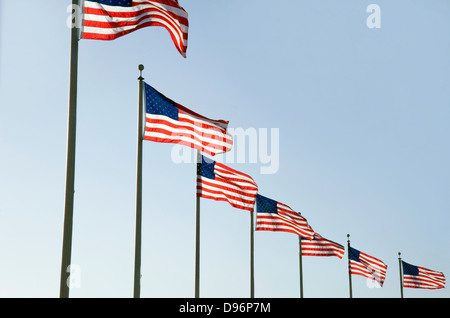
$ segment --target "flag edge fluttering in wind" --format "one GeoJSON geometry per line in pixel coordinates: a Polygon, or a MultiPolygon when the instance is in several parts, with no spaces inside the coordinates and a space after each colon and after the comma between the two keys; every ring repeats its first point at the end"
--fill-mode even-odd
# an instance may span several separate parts
{"type": "Polygon", "coordinates": [[[232,137],[227,131],[228,121],[222,120],[214,120],[201,115],[175,102],[164,95],[145,82],[146,99],[145,124],[144,140],[163,143],[171,143],[180,144],[200,151],[212,156],[229,151],[230,151],[233,143],[232,137]],[[173,119],[169,115],[157,114],[158,108],[157,102],[146,93],[150,92],[161,99],[162,102],[167,103],[178,111],[177,116],[182,115],[183,120],[173,119]],[[148,113],[149,108],[153,109],[154,113],[148,113]]]}
{"type": "Polygon", "coordinates": [[[388,267],[384,262],[379,259],[350,246],[348,251],[349,257],[350,274],[363,276],[367,278],[372,279],[379,283],[382,288],[386,277],[387,267],[388,267]],[[361,259],[361,253],[364,259],[368,259],[373,262],[370,264],[366,264],[369,266],[365,266],[366,261],[362,262],[361,259]],[[354,260],[354,254],[351,250],[357,251],[358,255],[359,261],[354,260]],[[372,266],[372,264],[378,264],[380,267],[376,266],[376,267],[372,266]]]}
{"type": "Polygon", "coordinates": [[[308,239],[312,239],[314,236],[314,231],[309,224],[306,218],[301,215],[301,213],[295,211],[287,205],[275,200],[269,198],[257,193],[256,204],[257,205],[256,230],[259,231],[289,232],[308,239]],[[260,204],[258,204],[258,198],[263,198],[263,200],[276,202],[275,209],[276,207],[276,212],[260,211],[260,204]],[[289,221],[278,213],[279,210],[286,210],[282,213],[289,213],[296,214],[301,221],[305,223],[305,225],[301,227],[296,224],[297,228],[290,223],[293,223],[291,216],[289,221]],[[267,220],[266,222],[261,219],[267,220]]]}
{"type": "Polygon", "coordinates": [[[252,212],[254,209],[258,187],[256,183],[251,176],[221,163],[208,158],[202,155],[199,170],[197,170],[197,189],[196,196],[217,201],[224,201],[229,203],[232,207],[252,212]],[[234,184],[237,182],[242,183],[242,185],[234,184]],[[233,180],[227,176],[234,176],[233,180]],[[210,177],[214,173],[214,179],[210,177]],[[213,165],[212,170],[210,165],[213,165]],[[203,169],[205,166],[207,170],[203,169]]]}
{"type": "Polygon", "coordinates": [[[410,264],[402,260],[403,282],[403,287],[409,288],[428,289],[440,289],[445,288],[445,283],[446,281],[444,273],[423,267],[410,264]],[[411,273],[405,274],[405,268],[409,268],[408,273],[413,267],[417,274],[418,275],[411,275],[411,273]]]}
{"type": "Polygon", "coordinates": [[[165,28],[169,33],[175,46],[181,55],[186,58],[189,25],[188,18],[188,13],[179,5],[177,0],[129,0],[132,4],[131,6],[109,5],[103,4],[93,0],[83,0],[83,15],[82,38],[96,40],[113,40],[143,28],[153,26],[160,26],[165,28]]]}

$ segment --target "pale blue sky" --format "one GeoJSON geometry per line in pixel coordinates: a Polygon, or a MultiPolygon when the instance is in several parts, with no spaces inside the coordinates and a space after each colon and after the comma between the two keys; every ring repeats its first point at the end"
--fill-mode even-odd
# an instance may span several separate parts
{"type": "MultiPolygon", "coordinates": [[[[345,246],[350,232],[352,246],[385,262],[389,266],[384,288],[371,288],[362,276],[353,276],[353,297],[399,297],[398,251],[406,262],[450,274],[450,145],[450,4],[447,0],[350,1],[284,1],[282,6],[266,0],[179,0],[189,15],[189,41],[186,60],[179,54],[166,30],[159,27],[145,28],[111,42],[84,40],[80,41],[75,195],[72,262],[81,268],[81,286],[70,290],[70,297],[129,297],[133,295],[138,65],[145,64],[144,79],[168,97],[207,117],[230,120],[230,128],[279,128],[279,170],[274,174],[260,174],[261,163],[236,163],[229,166],[253,176],[262,194],[300,211],[318,233],[345,246]],[[367,5],[374,3],[381,7],[381,29],[367,28],[367,5]]],[[[65,186],[70,34],[67,24],[69,0],[21,1],[0,0],[0,255],[0,297],[59,297],[65,186]]],[[[174,145],[145,142],[144,147],[142,297],[194,297],[195,165],[190,163],[175,164],[170,156],[174,145]]],[[[250,296],[249,214],[223,202],[201,199],[201,297],[246,297],[250,296]]],[[[255,297],[299,297],[298,238],[290,233],[255,232],[255,297]]],[[[304,297],[348,297],[347,252],[342,258],[303,257],[304,297]]],[[[449,290],[404,290],[405,297],[449,297],[449,290]]]]}

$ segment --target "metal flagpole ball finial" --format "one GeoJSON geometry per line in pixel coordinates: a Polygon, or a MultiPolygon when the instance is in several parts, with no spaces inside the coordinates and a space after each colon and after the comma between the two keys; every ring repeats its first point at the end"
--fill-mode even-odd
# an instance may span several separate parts
{"type": "Polygon", "coordinates": [[[144,69],[144,65],[140,64],[138,67],[138,68],[140,72],[140,77],[137,79],[142,80],[143,80],[142,73],[142,72],[144,69]]]}

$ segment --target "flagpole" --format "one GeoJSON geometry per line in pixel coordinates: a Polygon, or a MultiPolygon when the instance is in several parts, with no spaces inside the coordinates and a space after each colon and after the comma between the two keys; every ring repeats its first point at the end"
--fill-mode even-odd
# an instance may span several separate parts
{"type": "MultiPolygon", "coordinates": [[[[196,192],[196,231],[195,254],[195,298],[199,298],[199,287],[200,265],[200,197],[199,197],[196,192]]],[[[197,171],[196,170],[197,175],[201,175],[201,164],[202,160],[200,151],[197,150],[197,163],[196,167],[197,171]]]]}
{"type": "Polygon", "coordinates": [[[303,298],[303,283],[302,266],[302,251],[301,236],[297,236],[299,237],[299,271],[300,277],[300,298],[303,298]]]}
{"type": "Polygon", "coordinates": [[[250,230],[251,234],[250,238],[251,252],[250,260],[251,264],[250,277],[250,294],[251,298],[254,298],[254,211],[250,211],[250,221],[251,225],[250,230]]]}
{"type": "Polygon", "coordinates": [[[352,298],[352,283],[351,276],[350,259],[350,239],[349,241],[350,234],[347,234],[348,240],[348,264],[349,280],[349,284],[350,298],[352,298]]]}
{"type": "Polygon", "coordinates": [[[399,266],[400,280],[400,284],[401,298],[403,298],[403,289],[402,272],[402,263],[400,255],[402,254],[399,252],[398,252],[399,258],[398,257],[399,261],[399,266]]]}
{"type": "MultiPolygon", "coordinates": [[[[74,16],[75,21],[72,25],[71,36],[70,75],[69,94],[68,125],[67,153],[66,172],[65,205],[64,215],[63,238],[60,289],[60,298],[69,298],[69,275],[71,260],[72,232],[73,228],[74,183],[75,175],[75,157],[76,135],[76,117],[77,95],[78,61],[78,53],[79,29],[77,28],[79,16],[74,16]]],[[[78,12],[79,0],[72,0],[72,12],[78,12]]]]}
{"type": "Polygon", "coordinates": [[[137,154],[137,170],[136,193],[136,220],[135,243],[135,258],[134,281],[134,298],[140,298],[141,260],[141,252],[142,230],[142,146],[144,130],[143,121],[143,102],[144,84],[142,74],[144,67],[141,63],[138,67],[140,72],[139,81],[139,91],[138,122],[137,154]]]}

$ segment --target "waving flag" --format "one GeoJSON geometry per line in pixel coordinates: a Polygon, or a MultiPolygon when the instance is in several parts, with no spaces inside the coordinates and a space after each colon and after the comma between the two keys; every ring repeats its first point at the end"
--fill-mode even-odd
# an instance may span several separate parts
{"type": "Polygon", "coordinates": [[[179,5],[177,0],[84,0],[84,16],[83,33],[82,38],[86,39],[107,40],[112,40],[144,27],[153,26],[162,26],[168,30],[176,47],[183,57],[186,57],[188,33],[188,13],[179,5]]]}
{"type": "Polygon", "coordinates": [[[387,266],[381,260],[359,251],[349,246],[350,268],[350,273],[360,275],[375,280],[382,286],[384,282],[387,270],[387,266]]]}
{"type": "Polygon", "coordinates": [[[417,266],[412,265],[402,261],[403,277],[403,286],[410,288],[436,289],[445,288],[445,277],[443,273],[431,270],[423,267],[417,266]]]}
{"type": "Polygon", "coordinates": [[[315,233],[312,241],[302,237],[301,240],[302,256],[336,256],[341,259],[342,259],[344,252],[344,247],[337,243],[326,239],[321,236],[317,233],[315,233]]]}
{"type": "Polygon", "coordinates": [[[229,202],[233,207],[249,211],[253,211],[258,188],[253,179],[249,176],[243,173],[230,168],[220,163],[211,160],[202,156],[202,161],[197,172],[197,196],[210,199],[229,202]]]}
{"type": "Polygon", "coordinates": [[[145,82],[146,108],[146,122],[145,127],[144,140],[166,143],[175,143],[185,145],[201,151],[213,156],[213,155],[231,150],[232,142],[232,137],[227,132],[228,121],[220,120],[213,120],[202,116],[176,103],[163,95],[145,82]]]}
{"type": "Polygon", "coordinates": [[[307,222],[307,220],[299,213],[292,210],[289,206],[258,194],[256,198],[257,210],[256,230],[279,231],[291,232],[305,238],[313,239],[314,232],[307,222]]]}

